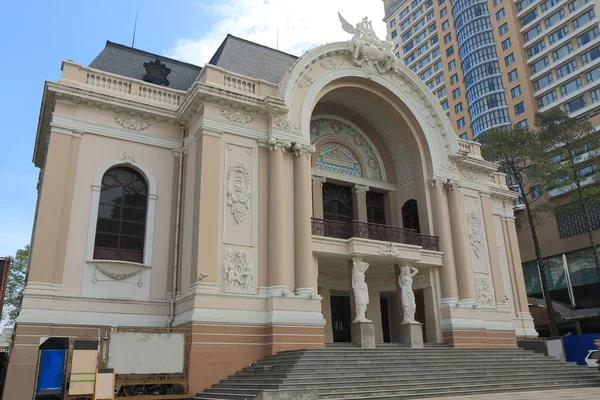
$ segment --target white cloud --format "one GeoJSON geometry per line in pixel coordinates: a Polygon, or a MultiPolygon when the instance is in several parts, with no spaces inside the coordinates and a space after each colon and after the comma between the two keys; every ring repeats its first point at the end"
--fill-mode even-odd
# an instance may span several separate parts
{"type": "Polygon", "coordinates": [[[382,19],[384,15],[382,0],[302,0],[298,1],[286,0],[217,0],[200,6],[199,12],[207,13],[214,22],[207,33],[200,37],[181,38],[167,54],[171,57],[199,65],[203,65],[208,62],[228,33],[257,43],[276,48],[278,36],[280,50],[296,55],[302,55],[305,51],[322,44],[349,39],[350,35],[343,31],[337,15],[338,10],[353,25],[367,15],[373,22],[373,27],[380,37],[385,38],[386,28],[382,19]]]}

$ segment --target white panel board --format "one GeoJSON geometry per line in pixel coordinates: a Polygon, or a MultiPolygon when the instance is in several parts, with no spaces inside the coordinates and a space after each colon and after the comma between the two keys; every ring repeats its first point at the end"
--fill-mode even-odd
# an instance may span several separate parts
{"type": "Polygon", "coordinates": [[[145,333],[121,332],[111,334],[109,343],[108,368],[113,368],[116,374],[152,374],[183,373],[184,361],[184,335],[180,333],[145,333]]]}

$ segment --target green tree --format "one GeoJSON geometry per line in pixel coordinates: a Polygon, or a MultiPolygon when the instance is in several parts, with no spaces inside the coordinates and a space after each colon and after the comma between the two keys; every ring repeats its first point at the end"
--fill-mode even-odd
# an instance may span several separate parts
{"type": "Polygon", "coordinates": [[[508,185],[519,192],[519,200],[524,207],[525,212],[524,216],[526,220],[519,222],[521,226],[528,226],[531,234],[537,263],[539,267],[541,279],[541,284],[548,312],[550,333],[551,336],[558,336],[558,329],[554,310],[548,284],[546,265],[542,257],[536,228],[539,223],[538,215],[541,211],[538,206],[539,199],[545,188],[545,179],[540,178],[537,168],[538,161],[544,157],[546,148],[540,140],[537,134],[530,130],[515,126],[511,128],[498,128],[487,131],[479,136],[483,157],[499,164],[501,171],[507,174],[508,185]]]}
{"type": "Polygon", "coordinates": [[[4,299],[4,304],[2,312],[2,319],[13,320],[15,319],[18,313],[20,305],[20,296],[23,290],[25,282],[29,257],[29,244],[23,249],[17,250],[15,257],[9,257],[10,261],[10,268],[7,281],[4,299]]]}
{"type": "Polygon", "coordinates": [[[598,167],[600,160],[600,142],[589,120],[580,120],[568,117],[561,109],[556,109],[543,113],[538,113],[535,118],[535,124],[539,132],[539,136],[548,148],[548,155],[540,171],[540,175],[545,178],[547,187],[559,195],[562,201],[551,200],[545,204],[546,208],[555,214],[567,211],[572,215],[579,215],[584,224],[584,228],[588,235],[596,271],[600,280],[600,263],[593,235],[594,228],[599,229],[593,223],[594,213],[600,206],[600,171],[598,167]]]}

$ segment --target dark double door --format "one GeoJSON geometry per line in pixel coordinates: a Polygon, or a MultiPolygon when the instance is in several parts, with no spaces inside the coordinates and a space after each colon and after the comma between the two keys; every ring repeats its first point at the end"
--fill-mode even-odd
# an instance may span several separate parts
{"type": "Polygon", "coordinates": [[[351,342],[351,321],[350,298],[347,296],[337,296],[331,296],[331,313],[332,319],[333,341],[336,342],[351,342]]]}

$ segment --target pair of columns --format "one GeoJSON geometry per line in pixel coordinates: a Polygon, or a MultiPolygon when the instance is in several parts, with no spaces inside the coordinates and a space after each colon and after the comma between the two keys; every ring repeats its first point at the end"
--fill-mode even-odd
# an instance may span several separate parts
{"type": "MultiPolygon", "coordinates": [[[[369,190],[369,186],[357,184],[352,188],[354,205],[353,209],[355,213],[353,217],[355,220],[363,222],[368,222],[366,194],[369,190]]],[[[312,189],[313,197],[312,201],[314,209],[314,217],[322,220],[324,215],[323,210],[323,193],[322,189],[323,185],[326,181],[326,177],[316,176],[312,176],[312,181],[313,187],[312,189]]]]}
{"type": "Polygon", "coordinates": [[[440,271],[442,303],[453,303],[457,300],[466,305],[474,303],[474,294],[472,274],[470,268],[465,226],[465,221],[460,192],[460,185],[453,181],[434,176],[430,178],[432,211],[435,232],[439,237],[440,250],[444,252],[443,259],[443,266],[440,271]]]}
{"type": "MultiPolygon", "coordinates": [[[[440,248],[444,253],[443,260],[443,266],[440,271],[442,303],[450,304],[457,301],[466,306],[474,304],[475,298],[473,277],[469,261],[469,245],[467,241],[466,222],[460,192],[461,186],[455,181],[434,176],[429,179],[431,189],[432,211],[435,233],[439,236],[440,248]]],[[[483,218],[484,222],[494,290],[497,303],[505,303],[505,292],[493,216],[491,200],[489,196],[482,195],[483,218]]]]}
{"type": "Polygon", "coordinates": [[[269,141],[270,149],[268,167],[268,205],[269,209],[268,228],[268,263],[269,271],[268,283],[270,290],[279,291],[286,295],[289,291],[288,284],[288,250],[288,224],[293,221],[289,221],[285,218],[290,206],[286,205],[285,180],[285,157],[291,154],[294,158],[293,165],[294,186],[293,203],[294,216],[293,220],[294,232],[294,264],[295,293],[299,295],[310,295],[316,293],[317,283],[315,264],[312,253],[311,228],[312,205],[311,192],[311,146],[287,143],[272,137],[269,141]]]}

